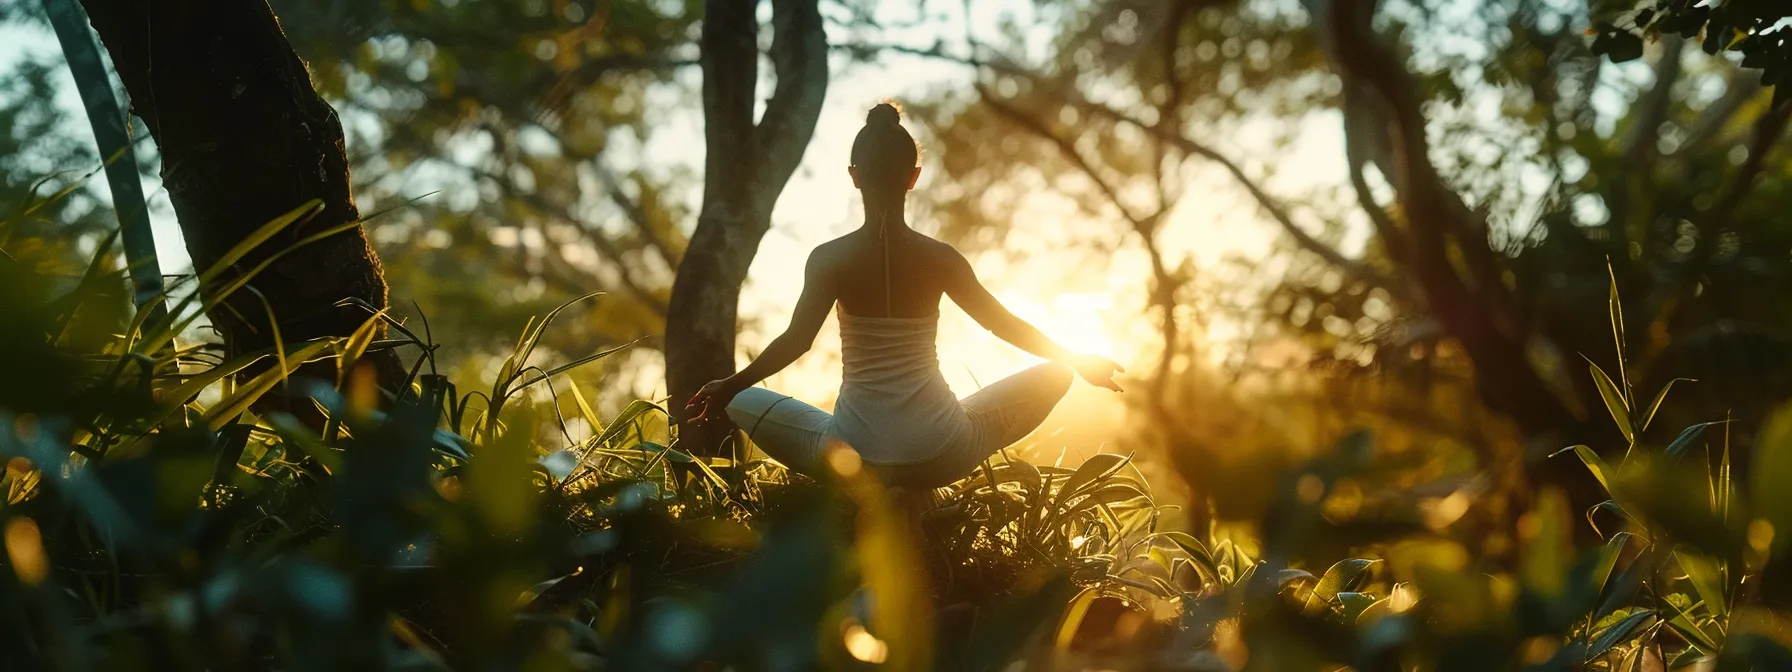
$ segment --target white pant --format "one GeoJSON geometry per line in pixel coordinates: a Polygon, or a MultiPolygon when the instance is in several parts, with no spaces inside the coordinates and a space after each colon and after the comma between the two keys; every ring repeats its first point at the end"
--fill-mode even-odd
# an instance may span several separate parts
{"type": "MultiPolygon", "coordinates": [[[[972,430],[922,463],[897,465],[868,464],[886,484],[916,487],[941,487],[965,477],[991,454],[1018,441],[1037,428],[1068,389],[1073,376],[1070,368],[1059,363],[1040,364],[998,381],[961,400],[972,430]]],[[[796,471],[814,475],[820,466],[823,451],[836,437],[831,414],[797,399],[758,387],[745,389],[730,402],[727,411],[731,419],[763,452],[796,471]]]]}

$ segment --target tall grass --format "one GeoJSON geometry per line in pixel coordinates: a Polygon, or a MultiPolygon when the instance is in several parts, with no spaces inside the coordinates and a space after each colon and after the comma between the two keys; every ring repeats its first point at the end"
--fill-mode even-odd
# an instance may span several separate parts
{"type": "MultiPolygon", "coordinates": [[[[561,309],[527,324],[494,381],[462,388],[438,372],[431,335],[375,310],[351,336],[287,342],[228,360],[179,338],[215,302],[252,287],[257,268],[229,279],[210,269],[189,280],[211,290],[190,293],[159,320],[115,300],[124,274],[107,270],[111,244],[102,244],[88,273],[72,287],[6,264],[0,320],[0,369],[19,373],[0,385],[0,453],[6,571],[0,572],[0,655],[27,669],[259,667],[330,669],[511,667],[661,669],[705,662],[772,668],[882,664],[918,670],[944,658],[1002,663],[1054,625],[1073,592],[1169,596],[1201,575],[1186,568],[1184,545],[1155,533],[1156,506],[1125,458],[1104,455],[1074,469],[999,462],[935,495],[942,504],[914,525],[902,503],[845,457],[818,483],[766,459],[698,458],[679,449],[659,405],[641,400],[602,418],[567,373],[617,348],[555,364],[542,362],[535,346],[561,309]],[[406,381],[376,381],[363,363],[368,352],[394,347],[416,357],[406,381]],[[978,615],[968,627],[936,628],[935,606],[971,600],[978,615]],[[300,376],[320,362],[335,364],[333,377],[300,376]],[[590,429],[577,441],[570,416],[590,429]],[[383,322],[396,336],[375,341],[383,322]]],[[[269,223],[224,256],[226,266],[317,211],[308,203],[269,223]]]]}
{"type": "MultiPolygon", "coordinates": [[[[1278,475],[1256,535],[1214,536],[1159,529],[1164,509],[1129,456],[1102,454],[1077,465],[1037,465],[999,455],[959,482],[926,494],[884,489],[848,449],[834,452],[815,481],[742,449],[738,458],[702,458],[681,450],[660,405],[641,399],[606,417],[566,374],[616,349],[556,363],[536,349],[560,308],[526,324],[494,380],[460,386],[440,373],[428,324],[407,325],[371,308],[364,326],[347,337],[288,342],[229,360],[179,338],[213,302],[251,288],[257,268],[229,280],[209,269],[163,320],[130,309],[107,241],[77,283],[42,277],[7,258],[0,265],[0,492],[0,669],[811,669],[999,669],[1514,670],[1792,669],[1786,631],[1792,504],[1792,409],[1762,430],[1745,480],[1735,472],[1725,423],[1696,424],[1662,447],[1641,440],[1669,391],[1638,395],[1626,370],[1590,369],[1626,445],[1570,448],[1611,496],[1588,512],[1569,511],[1565,494],[1546,489],[1514,521],[1509,553],[1472,557],[1450,529],[1473,503],[1467,490],[1368,520],[1339,514],[1335,502],[1380,469],[1371,436],[1348,434],[1323,457],[1278,475]],[[394,347],[415,360],[405,381],[375,381],[365,354],[394,347]],[[1573,526],[1595,525],[1604,543],[1576,549],[1573,526]],[[1327,557],[1344,538],[1350,553],[1327,557]],[[382,322],[397,335],[376,341],[382,322]]],[[[228,265],[317,210],[309,203],[271,222],[225,257],[228,265]]]]}

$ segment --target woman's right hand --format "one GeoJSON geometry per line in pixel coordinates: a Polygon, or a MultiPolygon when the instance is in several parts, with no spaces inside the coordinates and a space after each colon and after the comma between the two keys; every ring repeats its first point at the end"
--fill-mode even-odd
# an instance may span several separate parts
{"type": "Polygon", "coordinates": [[[719,379],[706,384],[696,392],[686,405],[687,416],[693,422],[700,424],[708,423],[726,416],[725,409],[740,390],[727,379],[719,379]],[[696,413],[692,414],[693,409],[696,413]]]}
{"type": "Polygon", "coordinates": [[[1118,392],[1123,392],[1122,387],[1113,379],[1114,373],[1124,373],[1125,368],[1112,360],[1102,356],[1085,354],[1078,354],[1070,357],[1066,363],[1070,365],[1080,377],[1093,385],[1118,392]]]}

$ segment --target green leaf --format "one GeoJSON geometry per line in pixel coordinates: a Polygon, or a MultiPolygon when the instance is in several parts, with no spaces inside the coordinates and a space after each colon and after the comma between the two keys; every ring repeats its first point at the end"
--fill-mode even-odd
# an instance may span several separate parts
{"type": "Polygon", "coordinates": [[[1196,565],[1210,576],[1217,577],[1217,568],[1214,558],[1205,545],[1193,536],[1183,532],[1172,531],[1160,533],[1162,537],[1170,540],[1186,553],[1196,565]]]}
{"type": "Polygon", "coordinates": [[[1703,555],[1676,550],[1674,554],[1679,564],[1710,613],[1721,620],[1727,616],[1728,606],[1723,578],[1722,565],[1719,561],[1703,555]]]}
{"type": "Polygon", "coordinates": [[[604,292],[592,292],[585,295],[566,301],[550,311],[538,322],[533,322],[534,329],[526,329],[526,333],[517,346],[513,356],[518,367],[522,366],[532,353],[547,328],[556,317],[567,308],[575,304],[594,297],[601,296],[604,292]]]}
{"type": "Polygon", "coordinates": [[[1716,639],[1705,632],[1692,618],[1687,612],[1671,602],[1664,601],[1675,614],[1667,620],[1667,625],[1692,645],[1706,655],[1714,655],[1722,648],[1716,639]]]}
{"type": "MultiPolygon", "coordinates": [[[[1623,316],[1622,303],[1615,271],[1608,257],[1607,262],[1609,283],[1608,298],[1609,320],[1612,328],[1619,370],[1619,379],[1627,402],[1632,398],[1632,392],[1626,371],[1629,361],[1627,354],[1627,341],[1625,337],[1625,322],[1623,316]]],[[[1622,31],[1627,35],[1632,35],[1627,31],[1622,31]]]]}
{"type": "Polygon", "coordinates": [[[622,350],[629,348],[644,339],[638,339],[628,343],[582,357],[561,365],[546,370],[535,378],[529,380],[515,387],[513,391],[524,389],[535,384],[566,372],[583,365],[602,359],[622,350]]]}
{"type": "Polygon", "coordinates": [[[1679,459],[1695,445],[1707,428],[1716,425],[1725,424],[1725,421],[1715,421],[1691,425],[1684,429],[1669,445],[1663,452],[1670,458],[1679,459]]]}
{"type": "Polygon", "coordinates": [[[622,436],[625,431],[632,427],[635,420],[647,413],[657,411],[664,414],[665,410],[654,404],[643,400],[634,400],[610,423],[608,428],[600,435],[594,445],[605,446],[618,437],[622,436]]]}
{"type": "Polygon", "coordinates": [[[1594,634],[1589,641],[1586,656],[1589,660],[1602,655],[1621,643],[1628,642],[1639,628],[1655,616],[1655,611],[1644,609],[1625,616],[1617,622],[1594,634]]]}
{"type": "Polygon", "coordinates": [[[1687,378],[1675,378],[1664,385],[1640,417],[1637,428],[1646,430],[1674,384],[1678,382],[1696,382],[1696,380],[1687,378]]]}
{"type": "Polygon", "coordinates": [[[1337,596],[1343,610],[1343,615],[1347,622],[1354,622],[1373,605],[1378,601],[1373,596],[1365,593],[1357,592],[1341,592],[1337,596]]]}
{"type": "Polygon", "coordinates": [[[258,375],[253,379],[238,386],[234,393],[207,409],[204,415],[205,422],[214,430],[221,428],[235,417],[246,411],[257,401],[303,364],[322,357],[334,344],[334,339],[322,339],[298,344],[287,355],[285,365],[272,368],[258,375]]]}
{"type": "Polygon", "coordinates": [[[367,350],[377,332],[380,324],[383,311],[371,316],[358,327],[345,342],[338,366],[338,387],[346,384],[347,380],[346,376],[367,350]]]}
{"type": "Polygon", "coordinates": [[[1616,384],[1600,367],[1589,360],[1590,371],[1605,405],[1627,442],[1634,443],[1634,432],[1630,419],[1629,404],[1616,384]]]}
{"type": "Polygon", "coordinates": [[[1608,581],[1617,561],[1634,535],[1628,532],[1621,531],[1614,534],[1597,553],[1595,566],[1590,580],[1597,593],[1603,594],[1608,581]]]}
{"type": "Polygon", "coordinates": [[[1612,492],[1611,481],[1611,472],[1604,460],[1587,445],[1576,445],[1553,453],[1552,457],[1571,451],[1585,464],[1591,473],[1599,482],[1608,494],[1612,492]]]}
{"type": "Polygon", "coordinates": [[[1347,592],[1356,588],[1368,575],[1368,569],[1379,560],[1359,558],[1349,558],[1338,562],[1328,569],[1308,596],[1301,611],[1309,616],[1315,616],[1324,612],[1331,600],[1341,592],[1347,592]]]}
{"type": "Polygon", "coordinates": [[[581,414],[588,424],[591,432],[595,435],[604,432],[604,425],[586,400],[576,382],[568,380],[568,384],[570,391],[581,414]]]}
{"type": "Polygon", "coordinates": [[[1362,624],[1368,624],[1390,613],[1391,598],[1383,598],[1375,601],[1360,611],[1355,618],[1356,622],[1362,624]]]}
{"type": "Polygon", "coordinates": [[[1067,500],[1078,495],[1078,490],[1092,483],[1109,477],[1116,473],[1128,463],[1130,457],[1107,453],[1099,453],[1086,460],[1059,489],[1054,500],[1054,508],[1062,508],[1067,500]]]}

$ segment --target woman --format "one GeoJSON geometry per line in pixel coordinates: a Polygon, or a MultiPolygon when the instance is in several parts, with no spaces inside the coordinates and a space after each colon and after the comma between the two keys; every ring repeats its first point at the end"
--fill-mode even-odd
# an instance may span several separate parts
{"type": "Polygon", "coordinates": [[[807,261],[804,286],[789,327],[740,373],[705,385],[687,404],[697,422],[719,420],[723,411],[767,454],[799,472],[818,473],[825,449],[837,439],[849,446],[889,485],[938,488],[964,477],[988,456],[1034,431],[1068,389],[1073,371],[1092,384],[1120,392],[1112,376],[1123,368],[1106,358],[1069,352],[1011,313],[978,281],[966,259],[951,247],[912,230],[904,221],[904,203],[920,172],[916,143],[900,124],[900,112],[887,102],[872,109],[853,146],[849,173],[862,195],[868,222],[858,230],[819,246],[807,261]],[[960,400],[952,393],[940,372],[935,347],[940,298],[946,295],[982,326],[1016,347],[1051,361],[1010,376],[960,400]],[[843,382],[833,414],[754,385],[781,370],[810,349],[818,330],[837,303],[843,351],[843,382]]]}

